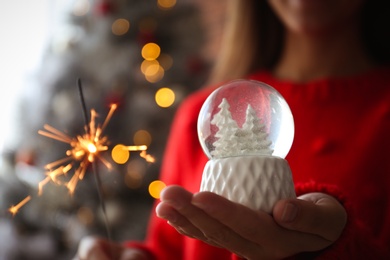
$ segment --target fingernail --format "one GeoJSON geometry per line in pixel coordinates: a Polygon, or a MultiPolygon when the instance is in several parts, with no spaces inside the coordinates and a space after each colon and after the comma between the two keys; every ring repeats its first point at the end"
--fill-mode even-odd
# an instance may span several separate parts
{"type": "Polygon", "coordinates": [[[207,203],[206,204],[204,200],[200,201],[198,201],[198,199],[197,194],[194,194],[192,201],[191,199],[191,204],[206,212],[210,212],[209,213],[214,209],[211,207],[207,203]]]}
{"type": "Polygon", "coordinates": [[[294,221],[297,215],[298,211],[298,210],[297,206],[291,203],[287,203],[284,208],[283,211],[282,217],[282,221],[286,222],[290,222],[294,221]]]}
{"type": "Polygon", "coordinates": [[[184,205],[180,202],[176,200],[169,200],[165,201],[165,202],[174,208],[180,210],[183,206],[184,205]]]}
{"type": "Polygon", "coordinates": [[[177,218],[176,217],[174,214],[161,214],[157,213],[157,215],[158,217],[166,220],[170,222],[175,223],[177,218]]]}

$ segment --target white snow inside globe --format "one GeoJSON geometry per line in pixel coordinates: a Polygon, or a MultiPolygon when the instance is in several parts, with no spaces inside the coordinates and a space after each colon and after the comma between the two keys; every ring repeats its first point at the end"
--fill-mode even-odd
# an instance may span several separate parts
{"type": "Polygon", "coordinates": [[[291,147],[294,136],[294,120],[290,109],[287,103],[280,93],[272,87],[262,82],[251,80],[234,80],[216,89],[206,100],[201,109],[198,119],[198,134],[201,145],[205,153],[209,159],[230,157],[235,156],[255,155],[274,156],[285,158],[291,147]]]}

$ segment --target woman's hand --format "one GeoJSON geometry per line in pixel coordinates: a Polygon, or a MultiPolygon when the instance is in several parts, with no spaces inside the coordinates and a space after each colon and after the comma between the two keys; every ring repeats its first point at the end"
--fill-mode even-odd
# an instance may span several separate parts
{"type": "Polygon", "coordinates": [[[161,201],[155,210],[158,216],[165,219],[181,234],[198,239],[215,246],[224,248],[246,259],[280,259],[306,251],[317,251],[325,248],[337,240],[344,228],[347,218],[346,211],[338,201],[331,196],[321,193],[314,193],[306,194],[296,199],[289,199],[278,201],[273,210],[272,216],[264,212],[252,210],[242,205],[235,203],[215,194],[208,192],[201,192],[193,194],[178,186],[171,186],[164,189],[161,195],[161,201]]]}
{"type": "Polygon", "coordinates": [[[139,250],[130,248],[126,248],[118,244],[94,237],[86,237],[81,240],[78,250],[77,254],[73,260],[148,260],[145,254],[139,250]]]}

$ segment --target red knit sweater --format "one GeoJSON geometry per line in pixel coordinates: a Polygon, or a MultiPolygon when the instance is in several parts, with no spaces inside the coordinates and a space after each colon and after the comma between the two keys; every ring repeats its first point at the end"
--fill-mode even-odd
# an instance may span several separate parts
{"type": "MultiPolygon", "coordinates": [[[[342,235],[336,243],[321,252],[303,253],[296,258],[341,259],[390,259],[390,102],[390,68],[381,68],[355,77],[327,79],[301,84],[279,81],[266,72],[259,72],[249,78],[267,83],[275,88],[284,96],[292,111],[295,123],[295,136],[293,145],[287,158],[291,168],[298,195],[316,191],[324,192],[334,196],[342,202],[348,213],[348,223],[342,235]]],[[[161,179],[167,184],[178,184],[193,192],[198,192],[204,165],[208,161],[199,144],[196,127],[198,114],[203,103],[214,88],[208,88],[195,93],[184,101],[178,111],[173,123],[162,168],[161,179]]],[[[229,251],[210,246],[200,241],[182,236],[152,212],[148,236],[144,245],[135,245],[147,250],[158,259],[211,260],[219,260],[236,258],[229,251]]]]}

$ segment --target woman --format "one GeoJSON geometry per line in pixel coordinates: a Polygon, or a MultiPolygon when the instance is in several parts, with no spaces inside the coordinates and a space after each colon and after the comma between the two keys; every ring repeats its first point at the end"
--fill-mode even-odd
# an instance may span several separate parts
{"type": "Polygon", "coordinates": [[[236,204],[214,194],[205,192],[198,193],[203,168],[207,160],[197,140],[196,121],[201,105],[216,86],[207,88],[194,94],[183,103],[176,116],[167,147],[161,177],[170,186],[164,190],[151,220],[148,237],[145,244],[128,243],[124,246],[111,244],[100,240],[87,240],[80,245],[79,259],[106,259],[113,254],[121,259],[222,259],[240,258],[251,259],[313,258],[324,259],[390,259],[390,193],[387,188],[390,183],[390,162],[387,157],[390,145],[390,70],[387,66],[389,62],[390,37],[387,29],[389,4],[385,1],[346,0],[342,1],[312,0],[286,0],[252,1],[232,0],[228,15],[229,21],[223,46],[213,77],[213,83],[239,78],[248,78],[262,81],[276,88],[285,97],[293,113],[296,126],[296,133],[293,146],[287,158],[292,170],[298,199],[278,200],[271,215],[236,204]]]}

